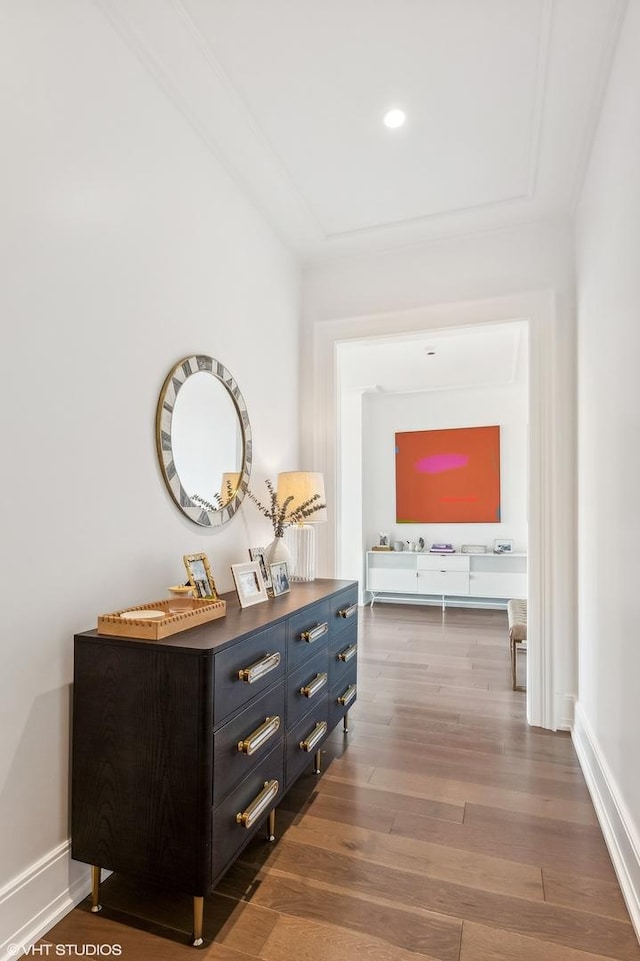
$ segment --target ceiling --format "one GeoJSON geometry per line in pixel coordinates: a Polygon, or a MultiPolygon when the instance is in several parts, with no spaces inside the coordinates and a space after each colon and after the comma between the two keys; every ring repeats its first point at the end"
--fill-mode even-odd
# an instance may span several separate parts
{"type": "Polygon", "coordinates": [[[528,343],[526,322],[514,322],[438,331],[398,337],[344,343],[339,345],[338,361],[341,390],[390,393],[406,393],[438,390],[508,386],[526,389],[528,365],[528,343]]]}
{"type": "Polygon", "coordinates": [[[626,0],[297,0],[97,0],[167,95],[286,242],[304,260],[338,256],[571,214],[581,181],[626,0]],[[381,124],[385,111],[398,105],[407,112],[407,125],[392,132],[381,124]]]}

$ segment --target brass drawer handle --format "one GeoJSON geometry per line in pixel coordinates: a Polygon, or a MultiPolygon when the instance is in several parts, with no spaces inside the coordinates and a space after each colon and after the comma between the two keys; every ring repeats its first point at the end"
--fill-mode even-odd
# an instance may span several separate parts
{"type": "Polygon", "coordinates": [[[357,653],[358,648],[357,644],[354,644],[349,647],[337,655],[337,659],[343,662],[347,662],[353,658],[357,653]]]}
{"type": "Polygon", "coordinates": [[[240,670],[238,673],[238,679],[251,684],[255,682],[265,675],[279,666],[281,659],[279,651],[266,656],[248,667],[240,670]]]}
{"type": "Polygon", "coordinates": [[[312,752],[321,739],[323,738],[328,729],[328,725],[326,721],[322,721],[317,723],[309,736],[304,740],[299,742],[299,747],[306,752],[312,752]]]}
{"type": "Polygon", "coordinates": [[[235,819],[237,823],[243,825],[246,829],[250,829],[268,808],[279,792],[279,782],[275,779],[265,782],[263,790],[260,793],[243,812],[237,814],[235,819]]]}
{"type": "Polygon", "coordinates": [[[239,742],[237,746],[238,751],[249,756],[256,752],[262,746],[279,730],[280,724],[280,716],[273,716],[266,718],[264,723],[255,730],[245,739],[239,742]]]}
{"type": "Polygon", "coordinates": [[[328,678],[327,673],[318,673],[314,680],[307,685],[300,688],[298,693],[308,698],[312,697],[327,684],[328,678]]]}
{"type": "Polygon", "coordinates": [[[345,706],[349,704],[355,697],[357,692],[357,686],[354,684],[349,686],[343,694],[337,700],[338,704],[345,706]]]}
{"type": "Polygon", "coordinates": [[[357,612],[358,608],[357,602],[348,607],[338,611],[338,616],[345,618],[349,618],[353,616],[357,612]]]}
{"type": "Polygon", "coordinates": [[[312,629],[307,631],[301,632],[300,638],[308,643],[312,643],[327,633],[329,629],[328,623],[319,624],[312,629]]]}

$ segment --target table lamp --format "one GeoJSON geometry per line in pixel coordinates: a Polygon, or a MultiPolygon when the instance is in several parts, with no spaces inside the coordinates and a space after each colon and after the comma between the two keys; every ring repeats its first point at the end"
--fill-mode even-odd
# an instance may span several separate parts
{"type": "MultiPolygon", "coordinates": [[[[310,514],[302,523],[293,524],[285,529],[284,540],[290,550],[292,559],[291,564],[290,579],[296,581],[311,581],[315,579],[315,524],[325,522],[327,518],[326,506],[324,506],[310,514]]],[[[325,497],[323,474],[318,472],[298,471],[278,473],[277,494],[278,503],[283,504],[288,497],[292,497],[287,513],[289,514],[298,507],[317,495],[317,499],[314,503],[325,505],[325,497]]]]}

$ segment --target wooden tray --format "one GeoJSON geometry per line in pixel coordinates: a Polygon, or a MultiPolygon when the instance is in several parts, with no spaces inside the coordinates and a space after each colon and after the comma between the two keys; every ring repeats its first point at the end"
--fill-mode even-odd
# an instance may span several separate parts
{"type": "Polygon", "coordinates": [[[193,599],[193,609],[178,613],[169,613],[170,598],[124,609],[108,614],[98,616],[97,625],[97,633],[107,635],[153,640],[158,640],[224,616],[226,612],[226,602],[222,600],[193,599]],[[167,611],[164,617],[151,620],[122,619],[120,615],[126,612],[151,609],[167,611]]]}

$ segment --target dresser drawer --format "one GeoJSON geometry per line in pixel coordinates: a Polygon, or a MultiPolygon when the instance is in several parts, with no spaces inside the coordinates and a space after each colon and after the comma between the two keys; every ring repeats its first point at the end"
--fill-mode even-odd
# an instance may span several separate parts
{"type": "Polygon", "coordinates": [[[355,704],[357,697],[357,664],[353,664],[341,679],[332,687],[330,692],[329,715],[329,724],[332,730],[348,710],[355,704]]]}
{"type": "Polygon", "coordinates": [[[324,601],[307,608],[299,614],[290,617],[288,621],[287,650],[287,666],[289,671],[309,658],[315,655],[316,651],[327,644],[329,633],[329,607],[328,602],[324,601]]]}
{"type": "Polygon", "coordinates": [[[356,584],[330,598],[328,602],[329,612],[330,637],[334,637],[338,633],[343,632],[351,623],[357,623],[358,617],[358,589],[356,584]]]}
{"type": "Polygon", "coordinates": [[[310,762],[314,754],[325,740],[330,729],[328,725],[329,707],[329,698],[328,691],[325,687],[323,694],[318,696],[318,700],[312,704],[312,709],[286,734],[285,750],[286,786],[290,786],[293,782],[310,762]]]}
{"type": "Polygon", "coordinates": [[[349,628],[331,640],[329,656],[329,685],[330,689],[357,663],[358,643],[357,623],[350,623],[349,628]]]}
{"type": "Polygon", "coordinates": [[[283,739],[284,731],[285,683],[281,680],[274,688],[255,699],[231,720],[217,730],[213,740],[213,806],[217,805],[252,769],[268,753],[283,739]]]}
{"type": "Polygon", "coordinates": [[[285,643],[286,627],[284,621],[273,627],[245,639],[240,643],[215,655],[214,688],[214,726],[222,719],[233,713],[258,694],[263,692],[281,678],[285,671],[285,643]]]}
{"type": "Polygon", "coordinates": [[[313,704],[325,697],[329,689],[329,655],[326,645],[316,656],[296,670],[287,680],[286,719],[286,726],[288,731],[305,714],[311,709],[313,704]]]}
{"type": "Polygon", "coordinates": [[[284,768],[283,742],[267,755],[213,811],[212,852],[212,885],[213,887],[225,869],[254,835],[264,826],[267,814],[274,808],[282,797],[284,768]],[[257,802],[257,813],[253,821],[252,806],[257,802]],[[263,794],[266,784],[270,785],[272,792],[263,794]],[[242,822],[248,819],[242,815],[249,815],[247,826],[242,822]],[[261,803],[261,796],[265,803],[261,803]]]}

